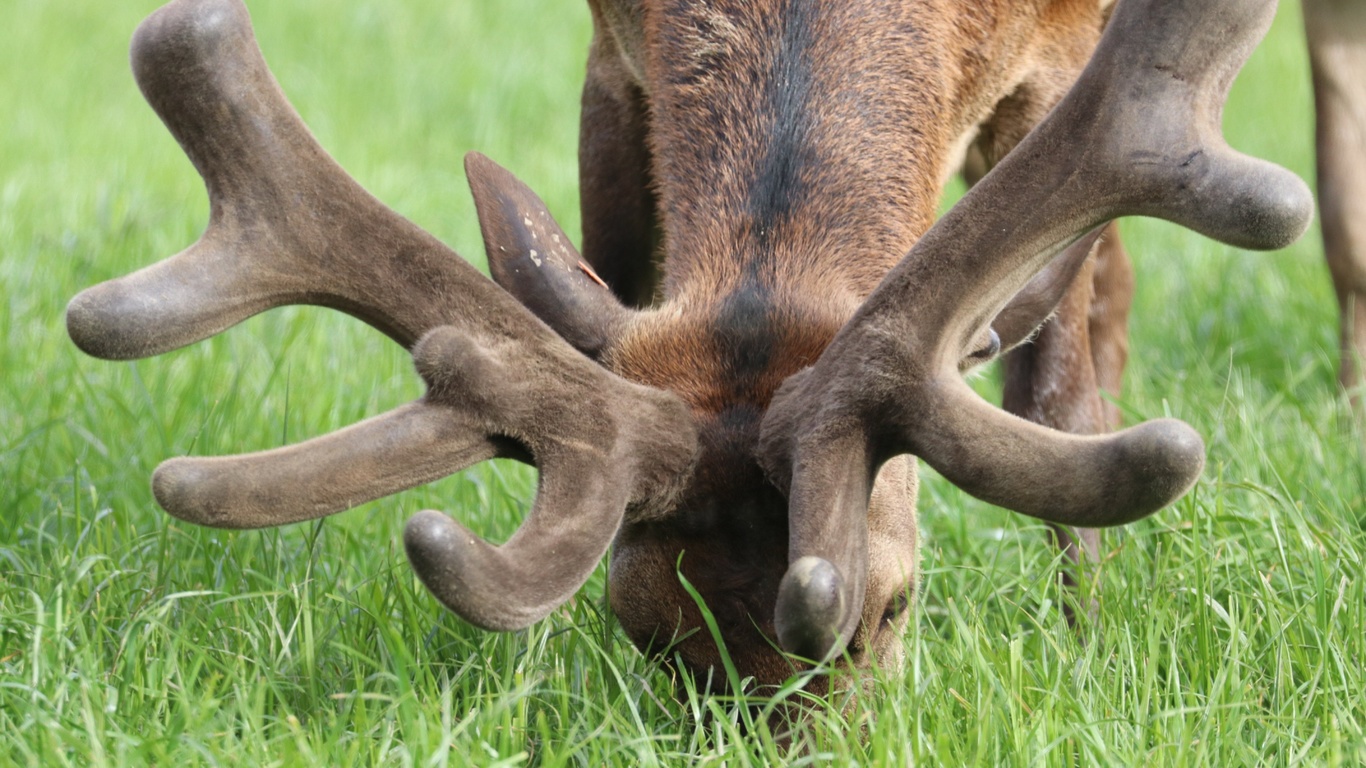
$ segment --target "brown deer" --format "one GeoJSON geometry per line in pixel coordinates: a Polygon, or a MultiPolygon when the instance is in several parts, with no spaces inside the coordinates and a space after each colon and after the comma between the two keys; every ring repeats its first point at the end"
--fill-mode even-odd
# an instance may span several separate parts
{"type": "Polygon", "coordinates": [[[528,626],[570,597],[611,547],[610,605],[640,649],[676,653],[688,670],[705,674],[720,658],[679,573],[702,595],[741,674],[773,686],[809,659],[896,665],[917,569],[916,456],[976,497],[1062,526],[1111,527],[1148,515],[1184,494],[1203,468],[1203,441],[1184,423],[1163,418],[1110,434],[1072,434],[1017,418],[982,401],[963,383],[960,372],[1024,341],[1061,301],[1061,312],[1010,371],[1013,408],[1071,433],[1105,431],[1095,387],[1118,385],[1128,266],[1113,239],[1096,246],[1098,229],[1119,215],[1162,216],[1239,247],[1281,248],[1306,229],[1313,205],[1307,188],[1287,171],[1229,150],[1217,127],[1231,79],[1270,23],[1275,0],[1123,0],[1111,11],[1095,0],[941,2],[936,0],[591,0],[596,29],[584,92],[580,159],[585,249],[582,260],[537,197],[504,170],[475,154],[466,163],[496,286],[444,246],[370,197],[318,147],[267,71],[240,0],[176,0],[145,20],[133,39],[133,68],[143,92],[206,180],[211,222],[198,244],[163,262],[81,293],[67,310],[70,335],[86,352],[112,360],[152,355],[211,336],[255,313],[290,302],[329,306],[357,316],[409,348],[429,391],[419,401],[330,435],[255,455],[170,459],[153,476],[156,499],[171,515],[205,525],[246,529],[318,518],[502,455],[532,462],[541,470],[536,502],[518,532],[494,547],[442,513],[421,512],[409,521],[404,540],[413,567],[439,600],[473,624],[500,631],[528,626]],[[969,145],[990,170],[937,224],[932,222],[941,187],[969,145]],[[1059,387],[1095,405],[1082,416],[1057,411],[1059,387]]]}
{"type": "Polygon", "coordinates": [[[1317,182],[1324,246],[1340,309],[1340,381],[1360,413],[1366,374],[1361,366],[1366,359],[1366,219],[1361,214],[1361,201],[1366,200],[1366,84],[1361,75],[1366,72],[1366,4],[1351,0],[1303,0],[1317,115],[1317,182]]]}

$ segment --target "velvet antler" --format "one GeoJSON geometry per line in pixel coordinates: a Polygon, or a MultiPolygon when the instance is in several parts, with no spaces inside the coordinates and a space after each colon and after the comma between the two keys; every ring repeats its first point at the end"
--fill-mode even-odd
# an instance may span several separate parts
{"type": "MultiPolygon", "coordinates": [[[[410,348],[429,391],[421,400],[338,432],[286,448],[235,457],[172,459],[156,470],[153,485],[158,502],[172,515],[200,524],[237,528],[277,525],[322,516],[444,476],[495,455],[529,459],[541,469],[537,500],[519,531],[502,547],[491,546],[442,513],[422,512],[409,522],[404,537],[412,564],[425,583],[452,610],[485,629],[515,629],[536,621],[574,593],[601,559],[629,504],[645,505],[666,497],[692,462],[696,439],[690,416],[675,396],[617,379],[574,349],[499,288],[439,242],[365,193],[316,143],[266,68],[241,0],[176,0],[150,16],[138,29],[132,45],[132,65],[142,91],[205,179],[211,203],[210,224],[198,243],[168,260],[78,294],[68,308],[68,331],[78,347],[101,358],[122,359],[152,355],[206,338],[258,312],[286,304],[317,304],[347,311],[410,348]]],[[[509,203],[480,207],[492,216],[523,216],[548,236],[557,232],[536,195],[483,157],[471,156],[466,168],[480,196],[509,203]]],[[[489,250],[521,245],[489,239],[489,250]]]]}
{"type": "Polygon", "coordinates": [[[892,455],[914,453],[966,491],[986,501],[1052,522],[1091,527],[1115,526],[1148,515],[1186,493],[1203,469],[1204,445],[1192,428],[1174,419],[1155,420],[1106,436],[1073,436],[1024,422],[985,403],[962,382],[957,365],[990,320],[1061,248],[1104,221],[1127,214],[1165,218],[1240,248],[1283,248],[1305,231],[1312,214],[1313,201],[1304,183],[1280,167],[1233,152],[1220,137],[1219,120],[1231,81],[1271,22],[1276,0],[1120,0],[1093,59],[1069,94],[1037,128],[916,244],[842,330],[813,367],[787,380],[765,418],[760,455],[771,478],[790,493],[789,569],[775,610],[780,640],[788,650],[819,659],[841,649],[857,625],[867,569],[865,509],[875,471],[892,455]]]}

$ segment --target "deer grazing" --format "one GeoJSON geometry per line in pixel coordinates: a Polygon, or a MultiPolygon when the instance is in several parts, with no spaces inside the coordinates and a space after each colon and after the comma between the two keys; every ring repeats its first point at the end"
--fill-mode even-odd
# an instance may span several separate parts
{"type": "Polygon", "coordinates": [[[509,541],[494,547],[442,512],[418,512],[403,536],[413,569],[443,604],[480,628],[510,631],[536,622],[574,594],[611,546],[610,605],[641,650],[673,654],[702,675],[720,659],[679,571],[705,599],[740,674],[772,687],[812,659],[896,665],[917,572],[916,458],[978,498],[1082,533],[1080,558],[1093,528],[1130,523],[1184,495],[1204,467],[1202,439],[1183,422],[1163,418],[1111,433],[1096,387],[1116,385],[1123,360],[1128,262],[1102,228],[1118,215],[1160,216],[1241,248],[1282,248],[1308,227],[1313,199],[1293,174],[1228,149],[1218,127],[1229,84],[1271,21],[1275,0],[1050,0],[948,3],[931,0],[589,0],[596,26],[582,102],[582,257],[533,193],[492,161],[472,153],[466,164],[495,283],[363,191],[316,144],[265,67],[241,0],[175,0],[144,21],[133,41],[132,65],[143,92],[205,179],[212,207],[208,229],[195,245],[170,259],[80,293],[67,309],[70,336],[87,353],[116,360],[152,355],[203,339],[271,306],[318,304],[353,314],[409,348],[428,393],[418,401],[329,435],[259,454],[167,460],[152,478],[156,499],[173,516],[204,525],[244,529],[312,519],[433,480],[492,457],[516,457],[540,468],[537,501],[509,541]],[[963,383],[961,372],[1025,341],[1061,305],[1042,337],[1011,367],[1008,404],[1040,425],[988,405],[963,383]],[[933,221],[940,190],[968,147],[990,170],[944,218],[933,221]]]}

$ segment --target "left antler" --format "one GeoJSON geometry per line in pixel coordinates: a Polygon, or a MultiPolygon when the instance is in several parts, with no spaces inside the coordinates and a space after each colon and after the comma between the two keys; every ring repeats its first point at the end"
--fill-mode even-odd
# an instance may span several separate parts
{"type": "Polygon", "coordinates": [[[1121,0],[1093,58],[1072,91],[1037,128],[917,243],[841,331],[814,366],[786,381],[765,417],[760,455],[771,478],[790,494],[790,568],[780,590],[775,621],[785,649],[821,659],[843,647],[858,622],[867,566],[865,510],[874,475],[886,459],[905,452],[919,456],[958,486],[983,500],[1055,523],[1096,527],[1122,524],[1152,513],[1186,493],[1203,468],[1203,442],[1189,425],[1163,418],[1105,436],[1072,436],[1026,422],[986,404],[963,383],[957,368],[969,346],[1018,289],[1043,268],[1060,248],[1106,220],[1125,215],[1159,216],[1238,247],[1268,249],[1286,246],[1307,229],[1314,203],[1303,181],[1277,166],[1236,153],[1220,137],[1219,118],[1232,80],[1271,22],[1276,0],[1121,0]]]}
{"type": "MultiPolygon", "coordinates": [[[[131,56],[138,84],[206,181],[212,209],[208,229],[193,247],[161,263],[84,291],[68,307],[68,329],[77,346],[94,355],[116,360],[150,355],[206,338],[258,312],[288,303],[320,304],[350,312],[410,348],[429,391],[421,400],[338,432],[286,448],[235,457],[172,459],[158,468],[152,484],[159,503],[173,515],[196,523],[233,528],[269,526],[318,517],[430,481],[496,455],[532,460],[542,470],[536,503],[517,533],[501,547],[491,546],[442,513],[424,512],[410,520],[404,536],[412,564],[429,588],[450,608],[485,629],[526,627],[572,595],[599,562],[630,504],[645,505],[666,497],[692,461],[697,437],[686,409],[674,396],[616,378],[578,352],[448,248],[368,195],[317,145],[268,72],[241,0],[176,0],[150,16],[135,33],[131,56]]],[[[488,160],[473,154],[466,163],[488,234],[510,230],[499,219],[514,216],[544,241],[570,246],[535,195],[488,160]]],[[[516,246],[489,240],[489,248],[516,246]]]]}

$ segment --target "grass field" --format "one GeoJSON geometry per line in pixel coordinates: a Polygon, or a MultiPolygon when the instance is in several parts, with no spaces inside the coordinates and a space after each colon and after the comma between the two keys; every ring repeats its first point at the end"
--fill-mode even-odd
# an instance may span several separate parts
{"type": "MultiPolygon", "coordinates": [[[[569,606],[522,634],[483,634],[442,611],[409,571],[399,541],[406,516],[424,507],[452,511],[495,539],[511,532],[530,502],[534,474],[500,462],[312,524],[244,534],[195,528],[169,518],[152,501],[147,477],[165,457],[262,449],[326,432],[419,396],[422,387],[402,350],[355,320],[314,308],[273,311],[206,343],[137,364],[96,361],[76,352],[64,333],[63,306],[80,289],[172,254],[198,237],[208,210],[200,180],[138,93],[127,68],[126,41],[158,1],[7,0],[8,33],[0,54],[0,410],[0,765],[505,765],[768,764],[783,760],[875,765],[1360,765],[1366,763],[1366,479],[1359,440],[1335,394],[1335,307],[1315,231],[1286,252],[1250,255],[1153,221],[1124,224],[1140,277],[1124,408],[1128,421],[1168,414],[1189,420],[1208,440],[1208,470],[1192,494],[1150,519],[1109,534],[1099,621],[1073,633],[1058,611],[1057,560],[1039,524],[976,502],[932,476],[921,494],[925,578],[902,670],[881,675],[876,697],[816,709],[795,753],[743,732],[735,702],[686,693],[676,701],[669,673],[635,653],[604,611],[602,569],[569,606]]],[[[536,0],[258,0],[250,5],[268,61],[323,145],[373,193],[478,263],[483,255],[460,158],[474,148],[506,164],[540,192],[571,234],[577,234],[575,153],[578,94],[590,24],[583,3],[536,0]]],[[[1232,144],[1311,176],[1311,113],[1297,7],[1290,3],[1238,84],[1225,120],[1232,144]]]]}

